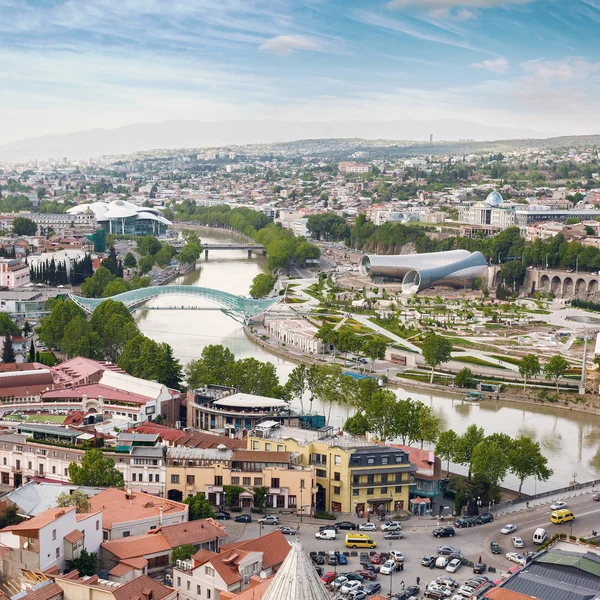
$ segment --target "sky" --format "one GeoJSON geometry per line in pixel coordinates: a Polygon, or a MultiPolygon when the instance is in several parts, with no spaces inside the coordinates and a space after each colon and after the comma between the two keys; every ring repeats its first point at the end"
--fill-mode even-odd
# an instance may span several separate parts
{"type": "Polygon", "coordinates": [[[195,119],[208,121],[277,119],[299,121],[357,120],[362,121],[455,119],[563,135],[600,133],[600,51],[596,42],[600,23],[600,0],[4,0],[0,0],[0,143],[47,134],[175,119],[195,119]]]}

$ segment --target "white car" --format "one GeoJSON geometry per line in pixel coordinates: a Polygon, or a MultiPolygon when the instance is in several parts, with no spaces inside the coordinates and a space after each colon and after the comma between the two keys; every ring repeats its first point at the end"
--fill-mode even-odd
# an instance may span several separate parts
{"type": "Polygon", "coordinates": [[[396,562],[393,560],[388,560],[381,566],[380,570],[380,574],[390,575],[396,568],[396,562]]]}
{"type": "Polygon", "coordinates": [[[509,552],[506,554],[506,558],[510,561],[514,562],[520,565],[525,566],[526,564],[526,560],[524,556],[518,553],[514,552],[509,552]]]}
{"type": "Polygon", "coordinates": [[[343,576],[341,576],[337,578],[332,582],[332,587],[336,589],[338,589],[342,587],[348,581],[347,577],[343,576]]]}
{"type": "Polygon", "coordinates": [[[440,592],[445,596],[443,597],[448,597],[452,595],[452,591],[447,587],[439,584],[434,583],[430,583],[428,589],[431,590],[436,590],[440,592]]]}
{"type": "Polygon", "coordinates": [[[362,587],[361,582],[353,580],[354,581],[348,581],[342,585],[340,590],[342,594],[346,595],[350,592],[362,587]]]}
{"type": "Polygon", "coordinates": [[[389,553],[390,557],[394,559],[397,562],[404,562],[405,559],[403,554],[399,551],[395,550],[390,550],[389,553]]]}
{"type": "Polygon", "coordinates": [[[457,590],[459,595],[464,599],[465,598],[471,598],[473,594],[475,591],[475,589],[465,584],[465,585],[460,586],[458,590],[457,590]]]}
{"type": "Polygon", "coordinates": [[[458,559],[454,559],[450,561],[446,567],[446,571],[450,572],[451,573],[455,573],[461,566],[461,561],[458,559]]]}
{"type": "Polygon", "coordinates": [[[517,548],[523,548],[524,546],[523,540],[519,537],[512,537],[512,542],[514,547],[517,548]]]}
{"type": "Polygon", "coordinates": [[[325,540],[331,540],[336,539],[336,531],[332,529],[329,529],[321,531],[315,533],[315,538],[325,540]]]}
{"type": "Polygon", "coordinates": [[[400,522],[390,521],[392,522],[382,524],[380,528],[382,532],[385,532],[398,531],[402,530],[402,525],[400,522]]]}
{"type": "Polygon", "coordinates": [[[563,501],[559,501],[554,503],[550,507],[552,511],[559,510],[567,508],[567,503],[563,501]]]}
{"type": "Polygon", "coordinates": [[[358,525],[358,529],[360,531],[368,531],[372,532],[377,530],[376,525],[373,523],[366,523],[358,525]]]}
{"type": "Polygon", "coordinates": [[[439,556],[436,560],[435,564],[436,568],[446,568],[449,562],[448,558],[445,556],[439,556]]]}
{"type": "Polygon", "coordinates": [[[502,534],[507,535],[517,530],[517,526],[513,524],[508,524],[502,528],[500,532],[502,534]]]}

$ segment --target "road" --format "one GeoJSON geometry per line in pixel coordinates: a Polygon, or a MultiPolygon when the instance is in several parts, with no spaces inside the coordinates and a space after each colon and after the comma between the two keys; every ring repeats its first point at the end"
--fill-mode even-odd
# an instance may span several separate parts
{"type": "MultiPolygon", "coordinates": [[[[431,531],[438,526],[436,520],[412,519],[403,523],[404,539],[387,542],[380,531],[369,533],[377,543],[377,551],[399,550],[405,557],[405,571],[395,573],[392,577],[380,574],[378,580],[382,585],[382,594],[386,596],[389,591],[398,592],[402,581],[407,585],[416,584],[416,578],[420,577],[422,591],[425,584],[446,571],[441,569],[430,569],[420,565],[421,558],[426,554],[435,554],[438,545],[451,545],[457,548],[474,563],[481,557],[485,563],[496,568],[498,572],[488,574],[493,579],[500,578],[513,564],[504,557],[507,552],[532,552],[538,548],[531,542],[535,529],[539,527],[545,528],[549,536],[563,532],[571,536],[571,523],[562,525],[551,524],[549,518],[551,511],[548,504],[543,504],[519,512],[503,514],[492,523],[465,529],[457,529],[454,538],[434,538],[431,531]],[[518,526],[515,533],[507,536],[500,534],[500,530],[509,522],[518,526]],[[521,536],[526,546],[518,551],[512,546],[511,535],[521,536]],[[490,546],[491,541],[499,543],[502,550],[500,555],[491,555],[490,546]]],[[[301,524],[296,516],[280,515],[281,525],[298,527],[298,537],[306,551],[346,550],[344,546],[345,531],[340,531],[335,542],[316,540],[315,534],[326,521],[305,518],[301,524]]],[[[572,534],[578,537],[591,535],[591,529],[600,529],[600,503],[592,501],[592,492],[568,500],[568,507],[577,517],[572,523],[572,534]]],[[[247,525],[240,537],[239,524],[231,523],[236,538],[247,539],[258,537],[261,533],[261,526],[255,521],[247,525]]],[[[351,556],[347,566],[323,567],[325,572],[332,570],[338,573],[360,569],[359,558],[351,556]]],[[[464,583],[472,574],[472,570],[464,565],[452,576],[464,583]]],[[[272,532],[276,527],[263,525],[262,534],[272,532]]],[[[364,523],[364,519],[351,518],[347,519],[356,523],[364,523]]],[[[337,520],[347,520],[342,516],[337,520]]],[[[222,522],[227,528],[228,522],[222,522]]],[[[378,529],[381,523],[376,522],[378,529]]]]}

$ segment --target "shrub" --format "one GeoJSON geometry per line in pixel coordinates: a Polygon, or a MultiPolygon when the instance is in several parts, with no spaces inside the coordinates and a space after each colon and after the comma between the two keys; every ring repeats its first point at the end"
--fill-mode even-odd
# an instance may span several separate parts
{"type": "Polygon", "coordinates": [[[595,547],[597,544],[598,543],[594,540],[591,540],[589,543],[589,545],[595,547]]]}
{"type": "Polygon", "coordinates": [[[587,542],[586,538],[582,537],[580,537],[579,540],[581,543],[587,543],[587,542]]]}
{"type": "Polygon", "coordinates": [[[571,541],[576,541],[577,538],[575,537],[577,536],[571,535],[569,537],[570,542],[571,541]]]}
{"type": "Polygon", "coordinates": [[[319,519],[332,520],[336,520],[337,517],[333,514],[324,511],[320,511],[315,513],[315,518],[319,519]]]}
{"type": "Polygon", "coordinates": [[[561,533],[560,532],[559,537],[561,540],[565,540],[567,538],[567,534],[565,533],[561,533]]]}
{"type": "Polygon", "coordinates": [[[230,511],[235,513],[239,513],[242,512],[242,508],[240,507],[230,507],[230,511]]]}

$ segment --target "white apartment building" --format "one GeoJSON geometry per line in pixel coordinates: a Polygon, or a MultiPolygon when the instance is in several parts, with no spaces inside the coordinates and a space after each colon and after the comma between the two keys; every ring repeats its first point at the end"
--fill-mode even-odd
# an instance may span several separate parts
{"type": "Polygon", "coordinates": [[[317,329],[303,320],[289,320],[279,319],[265,322],[265,327],[271,336],[278,338],[282,343],[298,349],[304,352],[317,354],[323,352],[323,345],[321,341],[316,338],[317,329]]]}

